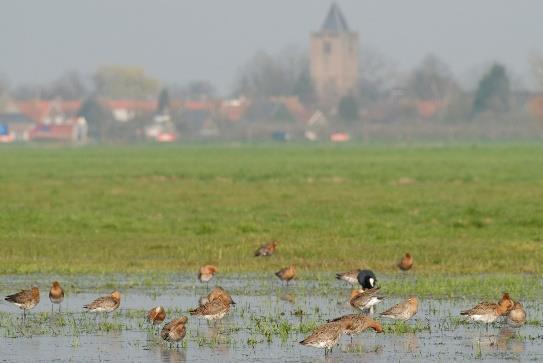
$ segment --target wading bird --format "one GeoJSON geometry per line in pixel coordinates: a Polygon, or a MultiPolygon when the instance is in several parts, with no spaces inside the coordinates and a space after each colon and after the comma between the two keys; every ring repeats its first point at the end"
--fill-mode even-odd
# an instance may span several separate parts
{"type": "Polygon", "coordinates": [[[186,324],[188,320],[187,316],[183,316],[178,319],[172,321],[166,324],[161,331],[160,335],[162,339],[163,339],[169,343],[170,348],[172,343],[177,343],[177,348],[179,348],[179,342],[185,337],[186,333],[186,324]]]}
{"type": "Polygon", "coordinates": [[[515,302],[513,307],[509,312],[507,316],[507,323],[513,327],[519,327],[525,324],[526,322],[526,312],[524,308],[520,302],[515,302]]]}
{"type": "Polygon", "coordinates": [[[399,320],[406,321],[413,317],[417,313],[418,307],[418,299],[414,296],[409,298],[405,301],[396,305],[381,313],[380,315],[387,318],[399,320]]]}
{"type": "Polygon", "coordinates": [[[157,306],[148,311],[147,316],[147,320],[154,325],[158,325],[162,323],[165,320],[166,316],[165,309],[161,306],[157,306]]]}
{"type": "Polygon", "coordinates": [[[198,274],[198,278],[200,282],[204,282],[207,284],[214,276],[218,270],[217,266],[211,265],[205,265],[201,267],[200,268],[198,274]]]}
{"type": "Polygon", "coordinates": [[[348,322],[342,321],[332,321],[324,324],[318,327],[306,338],[300,342],[300,344],[317,348],[324,348],[325,356],[327,356],[329,351],[331,352],[333,347],[337,344],[344,330],[349,329],[348,322]]]}
{"type": "Polygon", "coordinates": [[[504,293],[501,299],[497,304],[493,303],[483,302],[478,304],[472,308],[461,312],[460,314],[467,316],[470,320],[475,321],[482,322],[488,324],[493,323],[495,321],[501,316],[506,314],[513,308],[514,304],[510,297],[508,293],[504,293]]]}
{"type": "Polygon", "coordinates": [[[26,318],[26,310],[30,310],[34,308],[38,304],[40,300],[40,293],[38,287],[33,287],[29,290],[22,290],[19,292],[5,297],[5,300],[17,306],[23,310],[23,323],[26,318]]]}
{"type": "Polygon", "coordinates": [[[60,285],[58,281],[54,281],[50,289],[49,294],[49,298],[52,304],[52,313],[54,304],[58,304],[59,306],[58,310],[60,314],[61,308],[61,303],[63,302],[64,296],[64,291],[62,287],[60,285]]]}
{"type": "Polygon", "coordinates": [[[296,277],[296,269],[294,265],[281,269],[274,274],[282,281],[286,281],[288,287],[289,282],[296,277]]]}
{"type": "Polygon", "coordinates": [[[222,294],[222,293],[210,300],[208,295],[208,301],[198,307],[194,309],[189,310],[190,315],[196,316],[208,320],[218,320],[223,318],[230,310],[230,306],[236,304],[231,298],[229,294],[222,294]]]}
{"type": "Polygon", "coordinates": [[[373,306],[379,303],[383,300],[383,297],[379,296],[378,297],[379,287],[367,290],[353,290],[351,293],[351,297],[349,301],[350,305],[354,308],[363,311],[369,310],[369,314],[373,314],[373,306]]]}
{"type": "Polygon", "coordinates": [[[350,314],[328,321],[331,322],[340,322],[344,323],[344,328],[343,333],[350,336],[352,341],[352,336],[357,335],[368,329],[373,329],[377,333],[383,333],[383,328],[379,322],[361,314],[350,314]]]}
{"type": "Polygon", "coordinates": [[[120,305],[121,299],[121,295],[119,291],[113,291],[110,295],[97,298],[97,299],[90,303],[83,306],[86,309],[91,312],[103,312],[108,313],[113,311],[117,309],[120,305]]]}

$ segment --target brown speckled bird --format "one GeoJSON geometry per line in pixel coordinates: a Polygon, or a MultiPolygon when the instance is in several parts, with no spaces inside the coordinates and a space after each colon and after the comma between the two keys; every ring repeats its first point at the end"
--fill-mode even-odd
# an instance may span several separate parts
{"type": "Polygon", "coordinates": [[[162,329],[160,334],[161,338],[168,342],[171,347],[171,343],[177,343],[177,347],[179,347],[179,342],[185,337],[186,333],[186,324],[188,320],[187,316],[183,316],[178,319],[176,319],[166,324],[162,329]]]}
{"type": "Polygon", "coordinates": [[[58,304],[59,306],[58,312],[59,311],[60,313],[61,309],[61,303],[63,302],[64,296],[64,291],[62,287],[60,285],[58,281],[54,281],[50,289],[49,293],[49,297],[52,304],[52,313],[53,311],[53,304],[58,304]]]}
{"type": "Polygon", "coordinates": [[[220,297],[223,298],[224,301],[233,302],[231,295],[225,290],[221,287],[216,285],[206,297],[201,297],[199,300],[199,305],[201,306],[220,297]]]}
{"type": "Polygon", "coordinates": [[[208,301],[196,308],[189,311],[190,315],[196,316],[208,320],[216,320],[221,319],[230,311],[230,306],[235,304],[229,294],[224,294],[222,293],[215,297],[210,300],[208,295],[208,301]]]}
{"type": "Polygon", "coordinates": [[[255,252],[255,256],[270,256],[274,253],[279,242],[280,241],[274,240],[262,246],[255,252]]]}
{"type": "Polygon", "coordinates": [[[318,327],[306,338],[300,342],[300,344],[317,348],[324,348],[325,356],[327,356],[329,350],[332,351],[332,347],[337,344],[343,332],[347,327],[348,323],[343,321],[332,321],[324,324],[318,327]]]}
{"type": "Polygon", "coordinates": [[[483,322],[487,324],[491,323],[495,321],[501,316],[506,314],[513,308],[514,304],[510,297],[508,293],[504,293],[501,299],[498,304],[494,303],[483,302],[478,304],[472,308],[461,312],[460,314],[467,316],[470,320],[483,322]]]}
{"type": "Polygon", "coordinates": [[[34,308],[40,301],[40,293],[38,287],[33,287],[28,290],[22,290],[19,292],[5,297],[5,300],[17,306],[23,310],[23,322],[26,318],[26,310],[30,310],[34,308]]]}
{"type": "Polygon", "coordinates": [[[117,309],[120,305],[121,299],[121,295],[119,291],[113,291],[110,295],[101,297],[88,304],[82,307],[86,309],[91,312],[105,312],[109,313],[117,309]]]}
{"type": "Polygon", "coordinates": [[[157,306],[148,311],[147,316],[147,320],[154,325],[156,325],[160,324],[165,320],[166,316],[165,309],[161,306],[157,306]]]}
{"type": "Polygon", "coordinates": [[[509,312],[507,316],[507,323],[513,327],[519,327],[525,324],[526,322],[526,312],[521,303],[519,302],[515,302],[513,307],[509,312]]]}
{"type": "Polygon", "coordinates": [[[281,269],[274,274],[282,281],[286,281],[287,285],[288,285],[290,281],[296,277],[296,269],[294,265],[281,269]]]}
{"type": "Polygon", "coordinates": [[[396,305],[381,313],[380,315],[387,318],[405,321],[409,320],[412,317],[417,313],[418,307],[418,299],[414,296],[409,298],[405,301],[396,305]]]}
{"type": "Polygon", "coordinates": [[[349,301],[350,305],[354,308],[362,311],[369,310],[371,315],[373,312],[373,306],[379,303],[383,300],[383,297],[379,296],[378,295],[380,287],[378,287],[366,290],[352,290],[351,297],[349,301]]]}
{"type": "Polygon", "coordinates": [[[208,283],[214,276],[218,270],[217,266],[211,265],[205,265],[201,267],[200,268],[198,274],[198,278],[200,282],[203,282],[208,283]]]}
{"type": "Polygon", "coordinates": [[[351,343],[352,341],[352,336],[359,334],[368,329],[373,329],[377,333],[382,333],[383,329],[381,325],[378,321],[372,319],[365,315],[359,314],[350,314],[328,321],[331,322],[341,322],[344,324],[344,328],[343,333],[347,335],[351,336],[351,343]]]}
{"type": "Polygon", "coordinates": [[[403,271],[407,271],[411,269],[413,265],[413,258],[410,253],[406,253],[399,262],[397,266],[403,271]]]}

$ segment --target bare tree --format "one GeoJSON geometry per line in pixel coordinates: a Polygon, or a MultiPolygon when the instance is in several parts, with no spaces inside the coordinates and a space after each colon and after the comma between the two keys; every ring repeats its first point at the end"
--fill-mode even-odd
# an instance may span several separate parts
{"type": "Polygon", "coordinates": [[[360,60],[360,70],[361,74],[358,92],[360,99],[363,104],[371,103],[376,101],[383,97],[387,96],[390,91],[398,86],[400,82],[400,78],[395,64],[377,49],[368,45],[361,47],[360,60]]]}
{"type": "Polygon", "coordinates": [[[306,52],[299,49],[298,47],[290,46],[275,55],[271,55],[262,51],[257,53],[240,69],[237,83],[234,94],[242,94],[254,98],[266,98],[271,96],[288,95],[297,95],[303,100],[307,100],[311,99],[313,93],[313,89],[309,72],[309,60],[306,52]]]}
{"type": "Polygon", "coordinates": [[[407,84],[407,92],[413,97],[425,100],[442,100],[448,97],[458,91],[459,87],[447,65],[434,55],[428,55],[423,60],[419,66],[414,70],[407,84]]]}

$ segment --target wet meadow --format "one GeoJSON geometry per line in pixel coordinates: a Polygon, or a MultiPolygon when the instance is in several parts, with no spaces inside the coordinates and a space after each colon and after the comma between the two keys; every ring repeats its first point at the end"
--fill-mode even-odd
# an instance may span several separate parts
{"type": "Polygon", "coordinates": [[[541,321],[543,231],[543,145],[531,144],[443,145],[279,145],[91,146],[74,148],[57,146],[1,147],[0,258],[0,292],[5,295],[36,284],[42,291],[41,302],[23,325],[19,310],[6,302],[0,304],[1,351],[18,360],[124,360],[139,361],[252,360],[311,361],[324,359],[322,350],[299,346],[297,342],[326,320],[354,312],[348,304],[350,287],[334,278],[334,273],[361,267],[375,270],[386,298],[377,312],[415,293],[422,302],[415,319],[402,324],[384,321],[384,334],[364,333],[351,341],[345,336],[328,359],[342,361],[365,359],[407,361],[466,359],[541,359],[541,321]],[[196,280],[197,267],[209,263],[219,266],[219,272],[210,285],[221,284],[239,301],[226,318],[216,324],[189,318],[187,337],[179,349],[167,347],[144,320],[146,310],[161,303],[170,315],[186,315],[208,288],[196,280]],[[498,323],[488,327],[465,322],[458,312],[484,299],[496,301],[504,290],[526,305],[529,323],[517,330],[498,323]],[[121,309],[107,317],[84,313],[80,306],[117,288],[123,295],[121,309]],[[66,297],[62,313],[52,313],[46,291],[55,278],[65,285],[66,297]],[[299,277],[290,287],[282,286],[272,272],[295,263],[299,277]],[[277,252],[269,258],[254,258],[254,250],[272,238],[280,241],[277,252]],[[405,274],[396,269],[397,260],[408,250],[415,258],[414,268],[405,274]]]}

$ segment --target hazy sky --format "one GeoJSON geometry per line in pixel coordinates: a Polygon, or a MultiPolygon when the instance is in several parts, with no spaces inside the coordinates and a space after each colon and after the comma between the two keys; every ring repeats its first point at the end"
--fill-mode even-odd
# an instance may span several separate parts
{"type": "MultiPolygon", "coordinates": [[[[25,82],[37,83],[50,81],[69,69],[76,69],[89,76],[100,64],[126,64],[143,66],[149,74],[167,82],[184,82],[195,79],[212,80],[223,92],[232,86],[239,67],[258,50],[276,52],[291,44],[307,48],[310,31],[319,30],[330,4],[331,0],[176,0],[79,0],[0,0],[0,72],[14,84],[25,82]]],[[[443,59],[460,79],[466,78],[494,59],[512,68],[525,84],[530,85],[528,58],[533,51],[543,53],[543,0],[450,0],[446,1],[426,0],[340,0],[339,4],[351,28],[359,32],[362,45],[371,45],[396,62],[400,69],[410,70],[430,51],[443,59]]]]}

